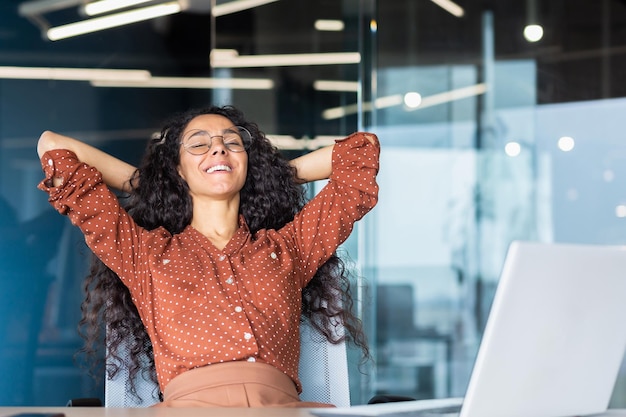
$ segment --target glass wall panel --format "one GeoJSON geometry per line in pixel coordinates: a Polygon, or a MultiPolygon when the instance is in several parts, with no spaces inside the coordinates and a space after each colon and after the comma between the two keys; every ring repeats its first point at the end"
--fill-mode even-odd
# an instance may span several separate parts
{"type": "MultiPolygon", "coordinates": [[[[376,212],[376,284],[378,295],[377,377],[373,387],[375,392],[404,394],[420,398],[463,396],[508,245],[514,239],[581,243],[622,244],[624,240],[621,206],[623,178],[615,172],[624,149],[617,115],[623,105],[624,88],[614,83],[615,71],[624,71],[623,46],[626,41],[622,28],[626,14],[624,2],[556,2],[534,1],[456,2],[458,9],[445,10],[432,1],[377,2],[378,44],[376,123],[372,126],[384,140],[381,175],[381,200],[376,212]],[[543,37],[533,42],[524,37],[524,25],[536,23],[543,25],[543,37]]],[[[621,374],[612,404],[624,403],[621,374]]]]}

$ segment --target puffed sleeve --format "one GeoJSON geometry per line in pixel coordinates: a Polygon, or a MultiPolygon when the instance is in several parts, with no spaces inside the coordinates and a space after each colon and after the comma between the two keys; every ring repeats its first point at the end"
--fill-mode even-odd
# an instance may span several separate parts
{"type": "MultiPolygon", "coordinates": [[[[121,206],[115,194],[104,184],[101,173],[96,169],[78,160],[77,156],[72,151],[59,149],[46,152],[41,158],[41,162],[45,177],[39,184],[38,188],[48,193],[50,204],[60,213],[68,216],[71,222],[81,230],[90,249],[129,286],[147,274],[145,255],[142,250],[151,236],[158,239],[159,231],[149,232],[138,226],[121,206]],[[52,178],[62,178],[62,184],[55,187],[52,182],[52,178]]],[[[162,231],[162,239],[166,233],[162,231]]]]}
{"type": "Polygon", "coordinates": [[[328,183],[295,217],[293,221],[285,227],[295,236],[302,274],[302,286],[306,285],[318,269],[337,249],[349,236],[355,224],[377,204],[379,187],[376,181],[379,166],[380,145],[376,136],[370,133],[358,132],[335,142],[332,157],[332,170],[328,183]],[[373,144],[366,136],[373,138],[373,144]]]}
{"type": "MultiPolygon", "coordinates": [[[[41,159],[42,169],[44,173],[44,179],[39,183],[38,188],[48,193],[49,197],[48,201],[58,212],[64,215],[69,215],[72,208],[79,201],[94,190],[98,185],[102,183],[102,176],[96,169],[80,162],[75,154],[68,150],[59,149],[46,152],[41,159]],[[62,182],[60,186],[54,187],[52,183],[53,178],[61,178],[62,182]]],[[[73,217],[71,217],[72,224],[76,224],[73,217]]]]}

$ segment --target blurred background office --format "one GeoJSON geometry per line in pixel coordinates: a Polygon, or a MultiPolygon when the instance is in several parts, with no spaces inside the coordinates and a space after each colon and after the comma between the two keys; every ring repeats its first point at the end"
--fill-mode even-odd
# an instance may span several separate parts
{"type": "MultiPolygon", "coordinates": [[[[0,405],[63,405],[71,397],[103,397],[103,378],[88,377],[83,357],[74,355],[82,344],[77,331],[88,252],[79,233],[49,207],[45,194],[35,189],[42,176],[35,149],[39,134],[47,128],[82,139],[136,164],[149,137],[172,112],[211,103],[238,105],[290,158],[357,130],[377,132],[382,142],[379,205],[359,225],[341,252],[349,254],[361,302],[358,307],[367,328],[376,361],[359,368],[357,353],[350,351],[352,404],[360,404],[379,392],[423,398],[459,396],[464,393],[508,244],[514,239],[603,244],[626,244],[626,0],[166,0],[110,2],[91,0],[2,0],[0,10],[0,405]],[[124,22],[114,19],[127,12],[124,22]]],[[[626,367],[620,374],[611,405],[626,406],[626,367]]]]}

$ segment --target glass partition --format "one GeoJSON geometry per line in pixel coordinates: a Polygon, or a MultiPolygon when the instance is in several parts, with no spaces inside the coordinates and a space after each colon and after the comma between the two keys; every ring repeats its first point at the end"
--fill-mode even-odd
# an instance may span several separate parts
{"type": "MultiPolygon", "coordinates": [[[[464,394],[508,245],[514,239],[580,243],[623,244],[622,193],[614,188],[621,178],[615,171],[625,145],[620,141],[619,114],[623,106],[623,87],[615,83],[615,72],[624,70],[624,55],[615,48],[626,41],[620,22],[626,17],[626,9],[621,2],[604,1],[591,6],[582,2],[567,3],[534,1],[496,2],[489,6],[472,2],[456,2],[445,9],[432,2],[377,2],[378,42],[376,123],[372,127],[384,140],[381,175],[381,196],[375,219],[376,271],[378,352],[374,392],[397,393],[420,398],[460,396],[464,394]],[[533,23],[542,25],[542,37],[533,40],[524,27],[533,23]]],[[[612,404],[623,404],[623,377],[620,373],[612,404]]]]}

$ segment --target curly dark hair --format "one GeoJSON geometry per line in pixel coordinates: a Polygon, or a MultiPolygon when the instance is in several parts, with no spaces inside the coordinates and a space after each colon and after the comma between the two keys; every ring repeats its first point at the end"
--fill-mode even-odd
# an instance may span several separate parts
{"type": "MultiPolygon", "coordinates": [[[[297,181],[294,169],[259,129],[257,125],[246,120],[242,112],[232,106],[212,107],[191,110],[174,116],[163,128],[160,135],[149,142],[145,156],[131,181],[131,191],[124,206],[136,222],[144,228],[153,229],[162,226],[173,234],[179,233],[192,221],[192,202],[187,184],[178,173],[181,134],[190,121],[199,115],[212,114],[224,116],[236,125],[246,127],[253,139],[248,149],[248,174],[240,196],[240,212],[244,217],[252,234],[262,229],[277,229],[288,223],[306,202],[305,190],[297,181]]],[[[106,376],[110,379],[127,366],[131,382],[138,373],[157,382],[151,343],[128,290],[115,273],[94,256],[84,287],[86,295],[81,307],[80,333],[85,340],[84,353],[95,357],[102,346],[106,346],[105,356],[106,376]],[[122,357],[119,350],[123,344],[129,357],[122,357]],[[103,330],[103,322],[107,329],[105,338],[103,330]]],[[[354,301],[350,287],[349,271],[341,258],[335,253],[317,272],[302,293],[302,320],[306,319],[333,344],[347,340],[362,350],[364,361],[370,357],[367,342],[360,319],[352,312],[354,301]],[[345,332],[336,332],[339,322],[343,325],[345,332]]],[[[137,394],[133,383],[131,393],[137,394]]]]}

